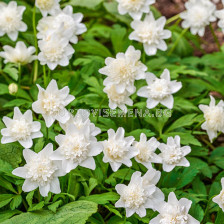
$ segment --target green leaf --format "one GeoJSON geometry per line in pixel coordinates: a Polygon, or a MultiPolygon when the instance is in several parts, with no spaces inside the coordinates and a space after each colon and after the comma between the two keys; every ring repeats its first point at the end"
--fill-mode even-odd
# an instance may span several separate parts
{"type": "Polygon", "coordinates": [[[189,126],[193,124],[194,122],[194,118],[195,118],[197,114],[189,114],[185,115],[176,120],[174,123],[172,123],[166,131],[167,132],[169,132],[178,128],[183,127],[189,126]]]}
{"type": "Polygon", "coordinates": [[[70,223],[75,224],[85,224],[89,216],[90,216],[94,213],[97,212],[97,204],[93,202],[85,201],[75,201],[77,202],[73,202],[69,203],[62,207],[58,209],[57,213],[55,214],[50,211],[46,210],[40,211],[38,213],[30,212],[24,213],[14,217],[4,222],[4,224],[28,224],[26,223],[33,224],[47,224],[45,223],[52,224],[70,223]]]}
{"type": "Polygon", "coordinates": [[[1,194],[0,197],[0,208],[4,207],[6,205],[12,200],[14,195],[12,194],[1,194]]]}
{"type": "Polygon", "coordinates": [[[9,94],[8,86],[4,84],[1,84],[0,82],[0,95],[9,94]]]}
{"type": "Polygon", "coordinates": [[[217,217],[215,221],[215,224],[219,224],[224,223],[224,214],[222,210],[220,208],[219,211],[217,215],[217,217]]]}
{"type": "Polygon", "coordinates": [[[23,213],[21,211],[17,210],[12,210],[14,211],[8,210],[10,211],[6,211],[0,212],[0,223],[1,223],[6,220],[17,214],[23,213]]]}
{"type": "Polygon", "coordinates": [[[18,71],[15,65],[15,64],[8,63],[4,68],[3,71],[4,72],[10,76],[10,77],[16,81],[18,80],[18,71]]]}
{"type": "Polygon", "coordinates": [[[67,3],[66,4],[66,5],[70,5],[75,6],[83,7],[91,9],[95,9],[99,4],[103,2],[103,0],[81,0],[83,1],[77,0],[71,0],[67,3]]]}
{"type": "Polygon", "coordinates": [[[10,164],[7,162],[0,159],[0,175],[2,173],[9,176],[15,177],[12,173],[13,168],[12,168],[11,164],[10,164]]]}
{"type": "Polygon", "coordinates": [[[141,133],[143,133],[148,137],[156,136],[155,135],[155,133],[148,129],[138,129],[134,130],[126,134],[127,136],[131,136],[135,137],[136,140],[139,140],[140,138],[141,133]]]}
{"type": "Polygon", "coordinates": [[[29,211],[34,211],[41,210],[44,206],[44,201],[39,202],[38,204],[34,204],[32,207],[27,210],[29,211]]]}
{"type": "Polygon", "coordinates": [[[33,202],[33,198],[35,190],[34,190],[30,192],[29,192],[26,197],[26,200],[30,208],[31,207],[32,209],[33,202]]]}
{"type": "Polygon", "coordinates": [[[107,192],[109,193],[104,193],[92,195],[85,197],[81,197],[80,200],[83,200],[90,201],[94,202],[98,204],[106,204],[110,202],[110,201],[114,202],[112,201],[116,201],[118,200],[120,196],[117,193],[113,192],[107,192]]]}
{"type": "Polygon", "coordinates": [[[10,101],[6,103],[5,103],[3,107],[5,108],[10,107],[14,107],[18,106],[18,107],[25,104],[29,106],[30,108],[32,104],[32,102],[22,99],[15,99],[10,101]]]}
{"type": "Polygon", "coordinates": [[[12,144],[0,144],[0,159],[5,161],[12,165],[13,168],[15,168],[19,166],[19,165],[22,161],[22,147],[21,147],[14,143],[10,143],[12,144]]]}
{"type": "Polygon", "coordinates": [[[56,213],[57,208],[61,205],[63,201],[62,200],[58,200],[60,201],[57,201],[52,204],[48,206],[48,209],[55,213],[56,213]]]}
{"type": "Polygon", "coordinates": [[[11,202],[10,204],[10,208],[13,210],[14,210],[19,207],[19,206],[22,202],[22,196],[21,195],[18,195],[14,196],[14,197],[11,202]]]}
{"type": "Polygon", "coordinates": [[[14,193],[17,193],[15,189],[13,187],[11,183],[6,180],[2,177],[0,177],[0,186],[14,193]]]}

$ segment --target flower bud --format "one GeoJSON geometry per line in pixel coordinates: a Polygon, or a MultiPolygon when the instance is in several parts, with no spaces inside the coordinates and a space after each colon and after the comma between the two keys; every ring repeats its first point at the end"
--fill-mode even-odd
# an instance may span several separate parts
{"type": "Polygon", "coordinates": [[[18,89],[18,85],[16,83],[12,83],[8,86],[9,92],[11,95],[15,95],[17,93],[18,89]]]}

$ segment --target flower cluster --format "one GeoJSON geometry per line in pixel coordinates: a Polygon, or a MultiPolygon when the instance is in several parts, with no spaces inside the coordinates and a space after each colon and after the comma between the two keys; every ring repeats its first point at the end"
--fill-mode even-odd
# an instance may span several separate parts
{"type": "Polygon", "coordinates": [[[38,57],[39,60],[42,65],[46,65],[47,64],[50,69],[53,70],[57,67],[57,65],[63,66],[67,66],[71,58],[75,51],[70,43],[76,44],[78,41],[78,36],[86,31],[86,26],[81,23],[83,16],[81,13],[77,13],[73,14],[73,10],[72,6],[66,6],[62,11],[59,5],[58,0],[52,0],[48,1],[44,0],[37,0],[36,4],[39,8],[44,16],[38,23],[37,28],[38,32],[37,37],[39,39],[38,43],[40,50],[38,57]],[[47,14],[51,14],[48,17],[47,14]]]}
{"type": "Polygon", "coordinates": [[[127,112],[127,107],[124,105],[126,104],[132,107],[133,103],[129,96],[133,94],[136,90],[134,84],[135,80],[144,79],[147,68],[140,60],[141,56],[141,52],[139,50],[135,50],[134,46],[130,46],[125,53],[118,53],[115,59],[110,57],[106,58],[105,62],[106,66],[100,69],[99,72],[107,76],[104,82],[105,87],[103,91],[107,93],[109,100],[109,105],[111,109],[115,109],[117,106],[125,112],[127,112]]]}

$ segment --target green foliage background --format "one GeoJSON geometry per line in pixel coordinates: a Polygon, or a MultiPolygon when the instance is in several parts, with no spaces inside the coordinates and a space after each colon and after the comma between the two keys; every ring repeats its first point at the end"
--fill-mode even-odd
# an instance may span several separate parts
{"type": "MultiPolygon", "coordinates": [[[[147,66],[149,71],[159,75],[166,68],[170,69],[172,79],[176,79],[183,83],[183,88],[175,96],[175,102],[171,117],[128,117],[124,118],[95,116],[90,118],[102,131],[97,140],[103,140],[107,138],[106,131],[110,128],[116,129],[121,126],[125,128],[126,134],[134,136],[138,141],[140,133],[144,132],[149,137],[154,136],[160,140],[166,142],[167,136],[180,135],[182,145],[191,145],[192,151],[188,157],[191,164],[189,168],[178,167],[169,173],[162,172],[162,176],[158,185],[166,196],[174,190],[178,198],[185,197],[193,201],[190,214],[202,223],[224,224],[224,214],[210,199],[221,191],[220,179],[224,176],[224,149],[219,142],[209,143],[206,133],[199,128],[204,120],[202,113],[198,108],[198,104],[209,104],[208,94],[214,90],[221,99],[224,94],[224,50],[211,54],[205,54],[200,58],[193,56],[194,49],[200,50],[201,40],[197,37],[188,32],[183,36],[172,54],[168,56],[169,51],[182,31],[178,24],[166,25],[172,32],[172,38],[168,42],[169,48],[167,52],[158,52],[157,56],[149,57],[143,54],[142,60],[147,66]]],[[[22,192],[23,179],[14,176],[10,173],[15,167],[22,166],[25,162],[22,156],[22,147],[16,143],[0,145],[0,222],[13,224],[32,223],[89,223],[98,224],[103,223],[130,224],[147,223],[158,214],[149,209],[146,217],[142,218],[136,215],[126,219],[124,209],[116,209],[113,204],[118,200],[119,196],[114,189],[115,185],[123,181],[128,183],[133,172],[138,170],[145,174],[147,169],[133,160],[133,165],[130,170],[124,166],[114,174],[109,165],[102,162],[102,153],[95,158],[97,168],[93,171],[79,167],[65,176],[60,178],[62,193],[57,195],[50,195],[42,199],[37,190],[27,193],[22,192]]],[[[97,71],[104,66],[105,57],[115,57],[116,53],[124,52],[130,44],[144,52],[140,43],[129,41],[128,36],[131,31],[130,25],[131,19],[127,16],[118,15],[116,1],[90,0],[71,0],[69,1],[60,1],[62,6],[70,5],[74,6],[74,12],[82,12],[88,31],[82,35],[78,44],[74,45],[75,53],[68,67],[64,68],[60,67],[53,71],[48,71],[47,83],[54,78],[58,83],[60,88],[69,85],[70,93],[77,98],[69,105],[69,109],[109,109],[107,95],[103,91],[103,76],[97,71]]],[[[35,84],[37,83],[44,87],[43,68],[39,65],[37,82],[33,84],[34,64],[22,67],[21,87],[15,97],[8,93],[8,84],[18,81],[18,67],[13,64],[4,65],[0,58],[0,116],[12,116],[14,107],[18,105],[23,112],[31,108],[32,102],[36,100],[38,91],[35,84]]],[[[28,45],[35,46],[35,38],[33,32],[33,17],[34,1],[16,1],[21,5],[25,5],[26,9],[23,20],[29,27],[28,31],[20,34],[18,41],[22,40],[28,45]]],[[[49,129],[49,139],[46,138],[46,124],[41,120],[44,137],[36,140],[33,149],[37,153],[49,142],[53,143],[56,149],[54,137],[63,131],[57,123],[49,129]]],[[[145,99],[140,98],[135,94],[131,97],[134,101],[133,108],[146,109],[145,99]]],[[[4,45],[16,46],[10,39],[5,36],[0,38],[0,49],[4,45]]],[[[137,89],[145,85],[145,80],[136,81],[137,89]]],[[[153,12],[156,17],[162,16],[157,10],[152,7],[153,12]]],[[[41,14],[37,10],[36,17],[36,22],[41,18],[41,14]]],[[[0,120],[0,129],[5,125],[0,120]]],[[[40,121],[41,117],[36,115],[35,119],[40,121]]],[[[160,165],[155,165],[156,169],[161,170],[160,165]]]]}

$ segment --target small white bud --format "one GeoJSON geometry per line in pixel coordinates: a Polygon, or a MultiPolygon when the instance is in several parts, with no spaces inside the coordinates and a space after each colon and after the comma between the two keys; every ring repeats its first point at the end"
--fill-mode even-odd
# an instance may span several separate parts
{"type": "Polygon", "coordinates": [[[12,83],[8,86],[9,92],[12,96],[13,95],[17,93],[18,89],[18,85],[16,83],[12,83]]]}

